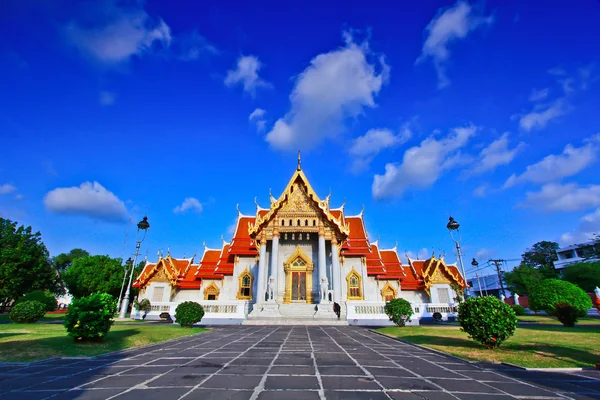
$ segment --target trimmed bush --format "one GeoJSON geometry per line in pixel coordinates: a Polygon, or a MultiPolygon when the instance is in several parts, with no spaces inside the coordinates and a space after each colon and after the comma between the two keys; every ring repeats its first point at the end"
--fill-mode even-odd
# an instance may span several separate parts
{"type": "Polygon", "coordinates": [[[385,308],[385,312],[393,323],[400,327],[405,326],[406,322],[409,321],[413,313],[413,309],[411,304],[406,299],[396,298],[386,303],[385,308]]]}
{"type": "Polygon", "coordinates": [[[458,316],[458,321],[461,327],[461,330],[467,333],[469,337],[490,349],[494,349],[500,346],[507,339],[514,334],[517,326],[517,319],[512,307],[493,296],[486,296],[469,298],[459,305],[458,316]]]}
{"type": "Polygon", "coordinates": [[[579,312],[576,308],[571,305],[567,303],[556,303],[554,306],[554,311],[557,318],[565,327],[573,327],[577,321],[579,312]]]}
{"type": "Polygon", "coordinates": [[[151,302],[147,299],[143,299],[138,302],[137,298],[134,302],[134,308],[135,308],[146,313],[150,311],[151,309],[151,302]]]}
{"type": "Polygon", "coordinates": [[[15,323],[33,323],[37,321],[44,316],[46,312],[44,303],[34,300],[20,302],[12,307],[10,314],[10,320],[15,323]]]}
{"type": "Polygon", "coordinates": [[[511,306],[513,310],[517,316],[521,316],[525,315],[526,311],[526,309],[522,306],[518,304],[515,304],[511,306]]]}
{"type": "Polygon", "coordinates": [[[52,293],[46,290],[46,291],[39,290],[37,291],[29,292],[22,297],[17,300],[15,304],[21,303],[25,301],[37,301],[43,303],[45,307],[45,311],[47,312],[56,310],[58,304],[56,299],[52,293]]]}
{"type": "Polygon", "coordinates": [[[74,299],[70,305],[66,315],[64,325],[69,335],[77,341],[101,341],[108,333],[114,322],[112,318],[116,310],[116,301],[111,295],[104,293],[95,293],[90,296],[74,299]]]}
{"type": "Polygon", "coordinates": [[[543,310],[548,314],[555,316],[555,304],[560,303],[566,303],[571,305],[578,310],[580,316],[585,316],[588,309],[593,307],[590,297],[579,287],[569,282],[555,279],[547,279],[539,283],[532,291],[529,298],[529,305],[531,309],[537,312],[543,310]]]}
{"type": "Polygon", "coordinates": [[[182,327],[192,327],[196,323],[200,322],[204,315],[204,310],[202,306],[198,303],[190,301],[185,302],[181,303],[177,306],[175,314],[175,322],[179,323],[182,327]]]}

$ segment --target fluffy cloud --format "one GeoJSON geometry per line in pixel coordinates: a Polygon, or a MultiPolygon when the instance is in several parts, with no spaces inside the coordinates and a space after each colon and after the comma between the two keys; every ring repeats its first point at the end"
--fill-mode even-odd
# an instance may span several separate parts
{"type": "Polygon", "coordinates": [[[10,184],[4,184],[0,185],[0,195],[10,194],[16,192],[17,188],[14,185],[10,184]]]}
{"type": "Polygon", "coordinates": [[[93,24],[83,24],[73,21],[67,27],[67,34],[73,44],[82,52],[95,60],[105,64],[119,64],[127,61],[134,56],[141,56],[152,51],[153,47],[157,45],[166,48],[170,46],[172,38],[169,26],[160,19],[156,20],[150,17],[142,7],[137,3],[127,7],[114,4],[107,2],[103,8],[98,8],[93,19],[93,24]]]}
{"type": "Polygon", "coordinates": [[[116,94],[111,92],[105,91],[101,91],[99,97],[99,103],[104,106],[106,106],[113,105],[116,99],[116,94]]]}
{"type": "Polygon", "coordinates": [[[538,89],[533,89],[531,94],[530,95],[529,100],[534,102],[542,100],[548,97],[549,91],[548,87],[543,89],[537,90],[538,89]]]}
{"type": "Polygon", "coordinates": [[[581,147],[577,148],[569,144],[565,147],[562,153],[558,155],[549,155],[536,164],[531,165],[526,168],[525,172],[520,175],[513,174],[504,185],[504,189],[524,182],[545,183],[559,180],[563,178],[575,175],[595,162],[600,148],[600,134],[597,135],[585,140],[585,145],[581,147]]]}
{"type": "Polygon", "coordinates": [[[486,196],[489,188],[486,184],[478,186],[476,189],[473,190],[473,196],[482,198],[486,196]]]}
{"type": "MultiPolygon", "coordinates": [[[[431,255],[431,250],[426,248],[423,248],[416,253],[412,251],[406,251],[406,256],[412,259],[413,260],[424,260],[428,259],[431,255]]],[[[408,262],[405,257],[404,259],[406,264],[408,264],[408,262]]]]}
{"type": "Polygon", "coordinates": [[[525,145],[522,141],[513,148],[509,148],[508,133],[504,133],[501,137],[494,141],[480,152],[478,160],[474,168],[470,170],[470,174],[478,174],[496,169],[498,166],[507,165],[513,160],[520,151],[524,149],[525,145]]]}
{"type": "Polygon", "coordinates": [[[124,220],[127,215],[127,211],[124,202],[97,182],[84,182],[78,187],[58,188],[48,192],[44,199],[44,203],[47,209],[52,212],[68,214],[77,214],[105,220],[124,220]]]}
{"type": "Polygon", "coordinates": [[[385,149],[397,146],[406,143],[412,137],[412,133],[409,128],[405,125],[397,135],[389,129],[370,129],[366,134],[355,139],[349,151],[350,154],[353,158],[352,170],[358,172],[366,168],[377,154],[385,149]]]}
{"type": "Polygon", "coordinates": [[[446,75],[444,63],[450,58],[449,44],[453,42],[466,38],[468,34],[478,28],[493,23],[493,16],[484,17],[478,10],[474,8],[466,1],[459,1],[455,5],[444,10],[440,9],[437,16],[432,19],[426,28],[427,36],[423,44],[421,55],[417,60],[418,63],[430,58],[435,66],[438,77],[438,87],[441,88],[450,84],[450,82],[446,75]]]}
{"type": "Polygon", "coordinates": [[[423,189],[432,186],[444,171],[456,167],[462,163],[462,157],[459,150],[464,147],[477,131],[475,126],[455,128],[447,137],[438,140],[433,135],[422,141],[420,145],[408,149],[404,154],[402,164],[386,163],[384,175],[375,175],[372,187],[373,197],[377,199],[397,197],[401,197],[407,189],[423,189]]]}
{"type": "Polygon", "coordinates": [[[191,211],[197,213],[199,213],[203,211],[203,209],[202,205],[198,199],[191,197],[187,197],[189,198],[185,198],[182,204],[174,208],[173,213],[178,214],[183,213],[187,211],[191,211]]]}
{"type": "Polygon", "coordinates": [[[266,115],[266,111],[262,109],[258,108],[256,108],[249,116],[249,120],[250,122],[255,121],[257,130],[260,132],[264,131],[266,127],[266,121],[264,117],[266,115]]]}
{"type": "Polygon", "coordinates": [[[285,150],[310,149],[325,139],[338,136],[344,129],[344,120],[348,117],[356,117],[362,113],[365,107],[376,107],[374,96],[378,94],[388,77],[389,69],[382,56],[374,58],[367,43],[355,44],[350,33],[344,33],[345,46],[317,56],[311,60],[310,65],[297,77],[294,88],[290,96],[291,108],[285,116],[277,120],[271,131],[267,134],[266,139],[273,148],[285,150]]]}
{"type": "Polygon", "coordinates": [[[588,241],[596,235],[600,234],[600,208],[598,208],[591,213],[584,215],[580,220],[579,228],[577,232],[569,232],[561,235],[560,242],[565,245],[567,245],[584,242],[588,241]]]}
{"type": "Polygon", "coordinates": [[[253,96],[256,94],[256,89],[260,87],[270,87],[270,84],[259,77],[258,73],[262,66],[262,64],[256,56],[242,56],[237,59],[236,68],[228,71],[224,81],[225,85],[230,87],[242,83],[244,91],[253,96]]]}
{"type": "Polygon", "coordinates": [[[527,192],[525,201],[520,206],[536,208],[546,212],[565,211],[578,211],[600,206],[600,185],[591,185],[583,187],[575,183],[567,184],[547,184],[542,187],[541,191],[537,192],[527,192]]]}
{"type": "Polygon", "coordinates": [[[546,127],[549,122],[565,114],[568,111],[564,102],[565,101],[559,100],[550,105],[544,106],[521,116],[520,115],[519,122],[520,128],[528,132],[535,130],[540,130],[546,127]]]}

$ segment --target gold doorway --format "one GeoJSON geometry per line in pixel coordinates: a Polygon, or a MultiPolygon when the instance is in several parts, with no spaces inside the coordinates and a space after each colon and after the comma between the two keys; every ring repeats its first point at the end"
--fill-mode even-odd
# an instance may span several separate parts
{"type": "Polygon", "coordinates": [[[286,275],[286,285],[284,299],[284,303],[299,302],[312,303],[312,280],[313,264],[309,257],[302,250],[299,245],[293,254],[285,261],[284,268],[286,275]]]}

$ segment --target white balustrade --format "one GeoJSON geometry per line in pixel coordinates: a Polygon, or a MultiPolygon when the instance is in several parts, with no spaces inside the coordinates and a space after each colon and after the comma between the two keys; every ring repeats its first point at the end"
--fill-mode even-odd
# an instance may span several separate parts
{"type": "MultiPolygon", "coordinates": [[[[202,322],[210,323],[210,319],[245,319],[247,315],[247,301],[234,301],[205,300],[197,302],[203,307],[205,313],[202,322]]],[[[146,319],[159,319],[161,313],[168,312],[171,318],[174,319],[177,306],[184,301],[180,302],[155,302],[151,303],[151,310],[146,314],[146,319]]],[[[138,312],[133,314],[140,320],[143,314],[138,312]]]]}

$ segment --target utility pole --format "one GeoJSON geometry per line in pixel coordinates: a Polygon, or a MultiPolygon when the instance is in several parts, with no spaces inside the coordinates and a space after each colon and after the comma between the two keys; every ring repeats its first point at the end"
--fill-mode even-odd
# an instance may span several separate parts
{"type": "Polygon", "coordinates": [[[487,261],[490,262],[494,264],[495,265],[499,280],[500,285],[502,292],[502,293],[506,298],[506,295],[503,283],[501,271],[500,267],[501,263],[505,262],[505,260],[501,259],[491,259],[487,261]]]}

